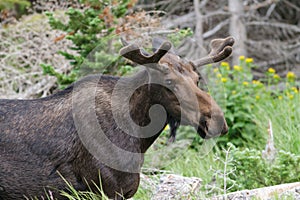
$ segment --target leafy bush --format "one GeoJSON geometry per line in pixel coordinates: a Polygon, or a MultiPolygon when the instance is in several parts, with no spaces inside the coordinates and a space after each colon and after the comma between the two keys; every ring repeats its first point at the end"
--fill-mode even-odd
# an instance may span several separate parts
{"type": "Polygon", "coordinates": [[[222,62],[219,68],[211,69],[213,76],[209,79],[214,82],[209,83],[215,85],[210,92],[214,97],[222,108],[225,114],[225,117],[229,127],[229,134],[219,139],[219,143],[224,145],[230,142],[238,146],[244,145],[248,141],[261,139],[253,133],[256,127],[252,120],[253,118],[252,110],[261,98],[261,94],[265,94],[266,88],[260,81],[254,80],[251,70],[254,67],[253,60],[248,58],[240,57],[240,61],[239,65],[235,65],[232,67],[226,62],[222,62]],[[241,134],[245,132],[248,134],[241,134]]]}
{"type": "Polygon", "coordinates": [[[263,159],[261,150],[249,149],[247,148],[243,150],[234,147],[230,154],[234,163],[234,173],[228,175],[228,180],[227,182],[229,187],[232,187],[232,191],[240,190],[245,189],[253,189],[261,187],[276,185],[280,184],[300,181],[300,156],[292,153],[281,150],[278,151],[276,156],[274,160],[270,161],[263,159]]]}
{"type": "MultiPolygon", "coordinates": [[[[66,33],[56,38],[56,42],[65,38],[72,41],[74,46],[70,49],[77,51],[76,55],[63,51],[58,52],[69,60],[73,68],[68,74],[61,74],[55,71],[54,67],[46,64],[42,65],[43,69],[45,73],[57,77],[59,86],[63,88],[76,80],[83,75],[99,72],[106,73],[115,73],[119,66],[121,66],[120,61],[120,57],[116,54],[120,47],[120,43],[115,41],[114,38],[118,18],[122,18],[125,14],[128,8],[132,6],[135,1],[128,0],[124,1],[114,1],[113,3],[109,0],[100,1],[90,0],[80,1],[85,4],[85,8],[83,10],[70,8],[66,13],[69,19],[67,23],[62,22],[60,19],[55,18],[54,13],[48,12],[45,14],[48,16],[51,27],[56,30],[61,30],[66,33]],[[94,50],[98,51],[90,54],[94,50]]],[[[127,68],[123,69],[123,72],[131,69],[127,68]]]]}
{"type": "MultiPolygon", "coordinates": [[[[284,80],[271,68],[265,73],[265,78],[259,80],[255,80],[252,74],[252,69],[256,67],[253,62],[253,58],[246,58],[241,55],[239,65],[230,66],[228,62],[222,62],[218,68],[210,68],[208,74],[212,74],[209,78],[209,84],[210,92],[214,97],[225,113],[225,117],[229,127],[229,134],[223,136],[218,139],[220,145],[225,145],[230,142],[237,146],[245,146],[256,143],[256,147],[262,147],[266,135],[262,134],[262,129],[258,130],[257,109],[258,111],[260,105],[272,102],[276,104],[277,100],[290,101],[297,98],[298,94],[298,90],[295,86],[295,81],[296,77],[293,72],[289,72],[284,80]],[[283,88],[278,87],[279,81],[286,85],[283,88]]],[[[268,119],[259,122],[261,123],[265,123],[264,128],[267,125],[268,119]]]]}

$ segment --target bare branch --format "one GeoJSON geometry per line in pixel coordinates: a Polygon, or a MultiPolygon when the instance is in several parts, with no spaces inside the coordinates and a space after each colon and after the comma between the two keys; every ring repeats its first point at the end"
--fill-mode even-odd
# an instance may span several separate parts
{"type": "Polygon", "coordinates": [[[300,12],[300,8],[297,6],[286,0],[283,0],[284,3],[294,9],[298,12],[300,12]]]}
{"type": "Polygon", "coordinates": [[[276,3],[279,1],[275,0],[268,0],[254,4],[249,5],[251,6],[245,6],[244,9],[246,11],[252,10],[256,10],[263,7],[266,7],[274,3],[276,3]]]}
{"type": "Polygon", "coordinates": [[[288,29],[297,33],[300,33],[300,28],[298,26],[284,23],[276,22],[271,22],[257,21],[253,21],[251,22],[247,22],[247,26],[261,26],[266,27],[264,26],[269,26],[277,28],[288,29]]]}
{"type": "Polygon", "coordinates": [[[228,25],[229,23],[229,19],[225,19],[227,20],[221,22],[215,26],[210,30],[204,33],[203,36],[204,39],[208,38],[214,35],[215,33],[216,35],[216,32],[220,31],[223,27],[228,25]]]}

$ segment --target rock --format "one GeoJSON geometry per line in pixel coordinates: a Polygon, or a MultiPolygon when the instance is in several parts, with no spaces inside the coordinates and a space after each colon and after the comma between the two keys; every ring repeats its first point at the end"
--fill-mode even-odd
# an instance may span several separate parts
{"type": "Polygon", "coordinates": [[[277,195],[278,199],[286,199],[291,196],[292,198],[296,200],[300,200],[300,182],[295,182],[297,183],[290,183],[273,186],[261,188],[259,188],[251,190],[244,190],[231,193],[226,194],[228,195],[223,195],[217,196],[212,198],[212,200],[221,200],[225,199],[230,200],[250,200],[254,198],[256,199],[265,200],[269,200],[274,199],[277,195]]]}
{"type": "MultiPolygon", "coordinates": [[[[161,174],[149,175],[141,174],[141,187],[154,192],[150,200],[163,200],[178,199],[182,200],[189,199],[207,199],[203,193],[200,189],[202,183],[202,179],[195,177],[184,177],[179,175],[173,174],[161,174]]],[[[294,183],[290,183],[267,187],[250,190],[245,190],[229,193],[225,195],[219,195],[214,197],[208,198],[211,200],[245,200],[258,199],[262,200],[285,199],[291,199],[300,200],[300,182],[296,182],[294,183]]]]}
{"type": "Polygon", "coordinates": [[[159,200],[180,199],[187,199],[192,195],[198,192],[199,192],[200,187],[202,182],[202,179],[195,177],[184,177],[179,175],[171,174],[165,174],[167,175],[162,175],[159,180],[159,184],[157,186],[152,198],[150,199],[155,200],[159,200]]]}

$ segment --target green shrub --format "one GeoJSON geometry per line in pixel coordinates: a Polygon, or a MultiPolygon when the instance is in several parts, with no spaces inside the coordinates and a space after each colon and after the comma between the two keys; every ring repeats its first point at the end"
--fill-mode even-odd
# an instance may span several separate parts
{"type": "MultiPolygon", "coordinates": [[[[239,65],[230,66],[228,62],[222,62],[218,68],[208,68],[209,80],[208,85],[210,93],[222,108],[229,127],[229,134],[218,138],[219,145],[225,145],[230,142],[237,146],[248,146],[253,144],[255,148],[259,147],[260,148],[264,145],[264,141],[267,135],[262,129],[258,129],[258,122],[261,127],[263,122],[265,130],[268,123],[268,119],[261,120],[261,116],[265,116],[264,113],[260,113],[257,117],[258,111],[261,109],[260,105],[272,104],[276,105],[277,101],[281,100],[287,103],[284,107],[287,109],[294,107],[294,105],[298,105],[295,100],[298,96],[298,90],[295,86],[296,75],[290,71],[285,78],[280,78],[276,73],[274,69],[270,68],[265,74],[265,78],[258,80],[253,79],[252,70],[255,66],[252,58],[246,58],[241,55],[239,65]],[[285,83],[286,88],[282,89],[277,86],[279,82],[285,83]]],[[[296,126],[297,121],[293,122],[296,126]]]]}
{"type": "Polygon", "coordinates": [[[276,185],[280,184],[300,181],[300,156],[292,153],[281,150],[278,151],[276,156],[273,161],[269,161],[262,158],[262,153],[260,150],[250,149],[247,148],[243,150],[234,147],[231,153],[232,159],[235,163],[234,167],[235,171],[234,173],[229,175],[228,185],[232,185],[232,191],[240,190],[245,189],[253,189],[261,187],[276,185]]]}
{"type": "Polygon", "coordinates": [[[270,161],[262,156],[262,151],[254,149],[244,149],[238,148],[230,143],[228,145],[228,149],[222,150],[224,152],[215,154],[214,164],[212,166],[212,170],[208,172],[214,181],[213,186],[209,181],[205,183],[204,188],[209,195],[228,194],[226,193],[247,189],[253,189],[270,186],[300,181],[300,156],[292,153],[281,150],[278,151],[274,160],[270,161]]]}
{"type": "Polygon", "coordinates": [[[252,59],[241,57],[239,65],[230,66],[228,62],[221,62],[220,67],[212,70],[213,77],[209,78],[214,82],[211,83],[217,86],[212,88],[211,93],[219,104],[223,109],[229,129],[229,134],[219,138],[219,144],[224,145],[228,142],[230,142],[238,146],[244,146],[248,141],[252,141],[255,139],[257,142],[262,139],[254,135],[256,126],[253,120],[253,115],[252,111],[254,107],[260,100],[265,93],[266,87],[259,80],[254,80],[251,71],[255,66],[252,59]],[[246,132],[248,134],[242,134],[246,132]]]}
{"type": "MultiPolygon", "coordinates": [[[[85,0],[80,2],[85,4],[85,8],[82,10],[71,8],[66,12],[69,20],[65,23],[55,17],[54,13],[49,12],[45,13],[48,17],[52,29],[64,31],[66,33],[56,39],[58,41],[65,38],[71,41],[73,45],[70,49],[76,51],[76,55],[63,51],[58,52],[71,62],[70,63],[73,67],[71,71],[66,74],[61,74],[56,72],[53,66],[45,64],[42,67],[45,73],[57,77],[59,86],[63,88],[76,80],[83,75],[95,73],[107,73],[114,74],[122,66],[120,58],[117,53],[121,46],[120,42],[114,37],[117,23],[119,18],[121,18],[125,15],[128,6],[132,6],[133,2],[129,0],[122,1],[120,0],[112,3],[110,0],[99,1],[91,0],[85,0]]],[[[121,69],[123,73],[131,69],[127,67],[121,69]]]]}

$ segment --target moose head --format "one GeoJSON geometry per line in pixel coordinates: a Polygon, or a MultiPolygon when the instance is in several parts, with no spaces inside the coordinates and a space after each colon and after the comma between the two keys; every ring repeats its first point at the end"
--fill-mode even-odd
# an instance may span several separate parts
{"type": "Polygon", "coordinates": [[[170,119],[174,122],[179,122],[183,125],[190,125],[194,127],[202,138],[211,138],[228,132],[228,127],[221,109],[210,95],[198,87],[198,82],[201,76],[198,71],[201,67],[207,64],[221,61],[226,58],[231,54],[234,41],[234,37],[229,37],[224,39],[218,39],[212,40],[210,44],[211,50],[208,56],[195,61],[189,62],[181,58],[170,50],[172,46],[170,42],[158,42],[158,40],[153,40],[153,45],[154,53],[151,55],[144,51],[134,44],[129,44],[123,40],[126,46],[120,50],[120,54],[134,62],[145,66],[150,75],[150,79],[154,79],[164,87],[160,87],[160,102],[166,109],[170,119]]]}

